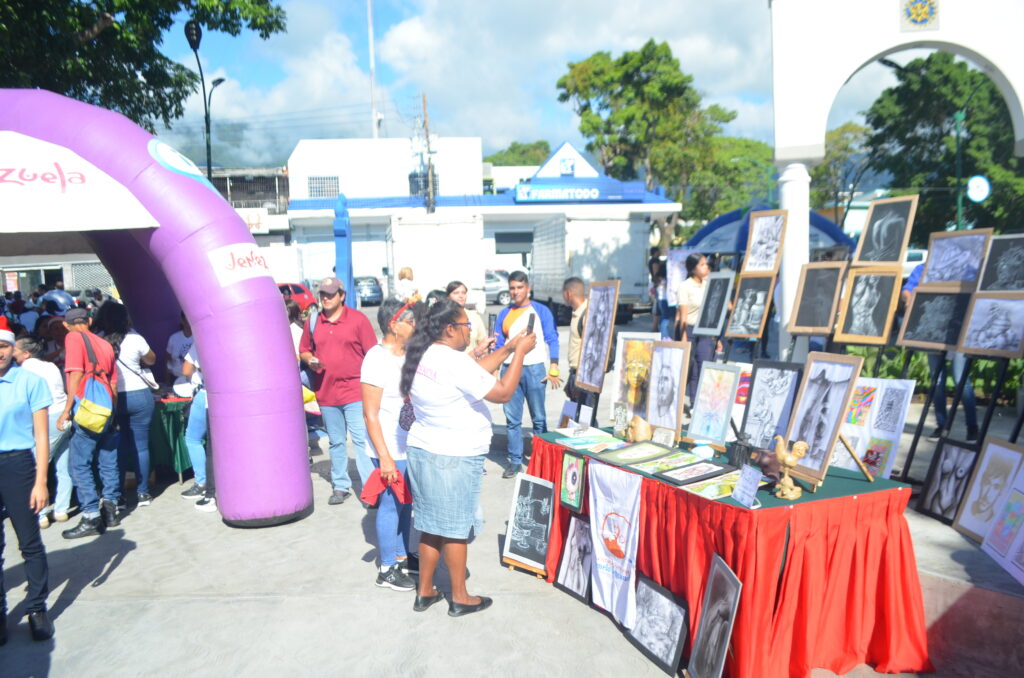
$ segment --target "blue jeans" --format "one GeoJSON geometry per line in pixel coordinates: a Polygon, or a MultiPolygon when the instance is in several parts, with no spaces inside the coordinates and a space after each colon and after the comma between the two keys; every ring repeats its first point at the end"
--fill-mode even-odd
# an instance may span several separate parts
{"type": "Polygon", "coordinates": [[[658,300],[657,305],[659,317],[659,329],[662,340],[672,340],[675,320],[676,307],[669,306],[667,300],[658,300]]]}
{"type": "Polygon", "coordinates": [[[687,339],[691,341],[691,362],[689,366],[686,393],[689,399],[691,409],[695,403],[695,398],[702,362],[713,360],[717,341],[717,337],[702,335],[693,335],[689,325],[686,331],[687,339]]]}
{"type": "MultiPolygon", "coordinates": [[[[937,427],[947,429],[946,379],[949,373],[947,363],[939,364],[939,354],[930,353],[928,357],[934,386],[933,397],[937,427]]],[[[978,428],[977,423],[976,396],[969,377],[962,393],[962,404],[968,431],[976,432],[978,428]]],[[[965,356],[961,353],[953,353],[950,358],[954,380],[954,384],[959,384],[965,365],[965,356]]]]}
{"type": "Polygon", "coordinates": [[[73,486],[70,474],[68,448],[72,430],[61,431],[56,428],[56,423],[59,417],[59,413],[51,416],[49,421],[50,467],[54,469],[57,483],[57,487],[53,504],[40,511],[41,516],[52,512],[68,514],[70,507],[71,493],[73,486]]]}
{"type": "Polygon", "coordinates": [[[149,436],[150,426],[155,405],[153,397],[147,388],[120,393],[118,398],[116,420],[120,434],[119,453],[122,488],[127,471],[135,472],[137,483],[137,492],[141,494],[149,494],[148,482],[150,469],[149,436]]]}
{"type": "Polygon", "coordinates": [[[206,485],[206,452],[204,443],[207,433],[207,391],[203,389],[194,394],[185,433],[185,442],[194,473],[195,483],[199,485],[206,485]]]}
{"type": "MultiPolygon", "coordinates": [[[[523,449],[522,428],[523,406],[525,400],[529,409],[534,435],[546,432],[545,393],[547,383],[541,381],[546,375],[546,367],[544,363],[523,366],[518,386],[510,399],[503,407],[507,423],[508,459],[511,466],[523,463],[523,449]]],[[[503,365],[501,373],[503,377],[509,365],[503,365]]]]}
{"type": "Polygon", "coordinates": [[[352,482],[348,472],[348,459],[346,439],[347,435],[351,436],[358,472],[363,486],[373,470],[373,465],[365,450],[365,426],[361,401],[338,406],[319,406],[329,438],[329,451],[331,459],[331,478],[333,489],[341,491],[352,491],[352,482]]]}
{"type": "Polygon", "coordinates": [[[102,486],[102,497],[116,504],[120,498],[120,477],[117,460],[117,437],[112,417],[103,432],[97,434],[82,428],[77,423],[73,424],[73,431],[69,446],[69,465],[72,479],[76,488],[83,516],[91,519],[99,516],[99,496],[93,472],[94,466],[98,465],[99,475],[102,486]]]}
{"type": "MultiPolygon", "coordinates": [[[[401,504],[390,487],[380,496],[376,518],[376,528],[380,561],[381,566],[389,567],[395,565],[399,558],[406,558],[410,529],[412,504],[401,504]]],[[[408,487],[407,460],[394,460],[397,469],[403,475],[408,487]]],[[[374,468],[379,468],[379,459],[369,458],[374,468]]]]}

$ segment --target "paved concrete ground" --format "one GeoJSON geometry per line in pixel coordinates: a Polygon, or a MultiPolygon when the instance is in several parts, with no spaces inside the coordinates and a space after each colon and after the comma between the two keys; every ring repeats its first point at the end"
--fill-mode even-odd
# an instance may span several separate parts
{"type": "MultiPolygon", "coordinates": [[[[484,532],[469,547],[470,591],[495,597],[493,609],[461,619],[450,619],[441,604],[419,615],[411,610],[412,594],[376,588],[372,515],[353,501],[339,507],[327,507],[329,463],[325,454],[316,455],[311,471],[316,511],[303,521],[267,529],[245,530],[226,527],[216,514],[199,513],[178,495],[182,487],[162,485],[152,506],[138,509],[100,539],[63,541],[59,530],[74,523],[54,526],[44,532],[51,570],[50,606],[58,633],[50,643],[33,643],[23,619],[24,575],[13,532],[7,528],[5,575],[11,608],[8,644],[0,649],[0,676],[209,676],[350,675],[354,676],[517,675],[663,675],[618,632],[610,619],[543,582],[501,566],[499,545],[509,510],[512,482],[500,478],[505,439],[501,407],[494,407],[496,435],[483,486],[484,532]]],[[[950,528],[910,511],[908,515],[920,567],[1024,598],[1024,590],[979,549],[950,528]]],[[[924,441],[912,475],[924,477],[932,445],[924,441]]],[[[560,393],[548,398],[548,420],[555,423],[562,401],[560,393]]],[[[1013,414],[1001,413],[992,428],[1009,431],[1013,414]]],[[[648,329],[649,318],[639,318],[631,329],[648,329]]],[[[598,411],[606,423],[609,404],[606,400],[598,411]]],[[[943,669],[937,675],[968,675],[943,669]]],[[[849,675],[874,675],[864,668],[849,675]]]]}

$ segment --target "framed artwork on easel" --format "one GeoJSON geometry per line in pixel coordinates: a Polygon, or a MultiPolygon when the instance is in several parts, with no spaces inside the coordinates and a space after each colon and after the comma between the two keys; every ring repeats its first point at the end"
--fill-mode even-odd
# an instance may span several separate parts
{"type": "Polygon", "coordinates": [[[600,393],[603,387],[603,382],[610,354],[620,281],[594,282],[589,288],[588,303],[584,323],[580,361],[576,376],[576,386],[581,389],[600,393]]]}
{"type": "Polygon", "coordinates": [[[802,268],[797,291],[796,299],[787,329],[790,334],[799,335],[830,336],[834,329],[836,315],[843,283],[843,275],[848,263],[841,261],[805,263],[802,268]]]}
{"type": "Polygon", "coordinates": [[[764,274],[744,274],[740,276],[733,309],[726,328],[725,336],[731,338],[761,338],[772,300],[776,277],[772,272],[764,274]]]}
{"type": "Polygon", "coordinates": [[[924,265],[918,288],[922,290],[957,292],[973,292],[977,289],[980,273],[993,229],[987,228],[967,231],[933,232],[929,239],[928,257],[924,265]]]}
{"type": "Polygon", "coordinates": [[[917,208],[918,194],[871,201],[866,220],[866,224],[859,238],[852,262],[854,266],[873,266],[885,264],[902,265],[917,208]]]}
{"type": "Polygon", "coordinates": [[[901,287],[902,268],[898,266],[879,266],[875,267],[856,267],[849,270],[847,276],[846,292],[840,307],[840,314],[835,335],[836,342],[859,344],[882,345],[887,343],[901,287]]]}
{"type": "Polygon", "coordinates": [[[752,211],[749,216],[748,242],[741,273],[768,273],[777,274],[781,262],[787,219],[787,210],[752,211]]]}
{"type": "Polygon", "coordinates": [[[659,342],[654,344],[649,385],[647,421],[651,426],[672,431],[674,435],[673,442],[678,439],[681,431],[684,405],[682,396],[685,391],[691,346],[690,342],[659,342]]]}

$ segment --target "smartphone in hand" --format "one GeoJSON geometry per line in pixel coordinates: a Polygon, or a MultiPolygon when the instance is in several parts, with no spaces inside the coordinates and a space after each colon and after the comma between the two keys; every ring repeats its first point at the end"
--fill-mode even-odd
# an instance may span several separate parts
{"type": "Polygon", "coordinates": [[[527,333],[531,333],[534,331],[534,327],[536,318],[536,314],[531,314],[528,319],[528,324],[526,329],[527,333]]]}

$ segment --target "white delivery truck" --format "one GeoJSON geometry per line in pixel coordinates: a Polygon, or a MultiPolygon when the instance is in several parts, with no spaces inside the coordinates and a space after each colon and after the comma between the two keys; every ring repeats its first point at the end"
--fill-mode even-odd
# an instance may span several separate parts
{"type": "Polygon", "coordinates": [[[632,215],[628,218],[600,218],[557,215],[539,222],[534,229],[530,275],[534,299],[549,305],[559,324],[568,324],[571,313],[562,298],[562,284],[567,277],[579,277],[588,285],[593,282],[620,280],[620,287],[616,323],[629,322],[636,311],[649,311],[651,304],[647,263],[650,224],[640,215],[632,215]]]}

